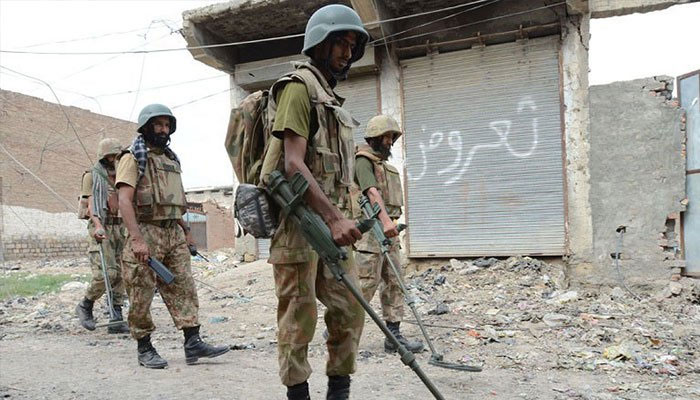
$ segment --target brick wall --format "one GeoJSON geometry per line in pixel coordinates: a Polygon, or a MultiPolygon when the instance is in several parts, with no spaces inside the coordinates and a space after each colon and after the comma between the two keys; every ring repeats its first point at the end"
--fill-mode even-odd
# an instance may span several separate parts
{"type": "MultiPolygon", "coordinates": [[[[53,189],[71,205],[77,206],[81,174],[92,165],[58,104],[47,102],[37,98],[9,91],[0,90],[0,134],[2,145],[16,158],[53,189]]],[[[0,151],[0,175],[2,179],[3,204],[20,206],[52,212],[77,211],[51,194],[49,190],[13,161],[9,157],[5,152],[0,151]]],[[[105,137],[117,138],[124,145],[129,145],[135,134],[137,124],[102,115],[74,107],[63,107],[82,141],[91,159],[95,163],[97,143],[105,137]]]]}
{"type": "Polygon", "coordinates": [[[88,249],[89,243],[85,237],[45,237],[33,235],[25,235],[27,236],[4,238],[2,245],[3,247],[2,252],[5,260],[11,260],[33,258],[52,258],[77,257],[86,255],[88,249]]]}
{"type": "Polygon", "coordinates": [[[235,245],[235,230],[233,217],[230,209],[223,207],[212,201],[208,201],[203,203],[204,210],[207,216],[206,228],[207,230],[207,248],[209,251],[221,248],[233,248],[235,245]]]}

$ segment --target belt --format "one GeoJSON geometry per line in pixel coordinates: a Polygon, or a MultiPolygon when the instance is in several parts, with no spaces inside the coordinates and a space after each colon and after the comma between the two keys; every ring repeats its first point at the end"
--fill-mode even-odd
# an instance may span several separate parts
{"type": "Polygon", "coordinates": [[[175,219],[170,219],[166,220],[159,220],[145,221],[141,221],[141,222],[163,228],[169,228],[174,226],[177,225],[177,224],[179,220],[175,219]]]}
{"type": "Polygon", "coordinates": [[[107,225],[117,225],[122,223],[122,218],[113,216],[106,216],[104,219],[104,224],[107,225]]]}

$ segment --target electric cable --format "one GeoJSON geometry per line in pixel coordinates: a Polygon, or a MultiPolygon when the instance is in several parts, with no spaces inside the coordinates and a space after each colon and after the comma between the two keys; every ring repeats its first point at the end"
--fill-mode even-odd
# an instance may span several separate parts
{"type": "Polygon", "coordinates": [[[8,70],[20,75],[36,80],[46,85],[50,90],[57,102],[61,110],[73,131],[91,165],[93,163],[92,159],[89,154],[84,144],[80,138],[71,120],[64,108],[58,97],[50,84],[38,78],[33,77],[16,71],[7,67],[0,65],[0,68],[8,70]]]}
{"type": "Polygon", "coordinates": [[[419,29],[429,25],[467,13],[483,7],[491,5],[502,0],[491,0],[490,2],[477,5],[466,10],[464,10],[442,17],[408,28],[402,31],[386,35],[382,28],[382,37],[368,43],[368,45],[372,45],[379,41],[384,41],[388,38],[397,36],[413,30],[419,29]]]}
{"type": "MultiPolygon", "coordinates": [[[[113,55],[132,54],[155,53],[169,52],[187,50],[207,49],[216,48],[237,46],[251,44],[290,39],[304,36],[304,33],[298,33],[287,35],[233,42],[171,48],[144,50],[108,51],[84,52],[54,52],[56,51],[39,52],[15,50],[0,50],[0,53],[36,55],[113,55]]],[[[452,10],[458,8],[486,2],[490,0],[477,0],[457,5],[434,10],[381,20],[368,22],[366,25],[370,25],[384,23],[452,10]]],[[[530,12],[565,4],[565,2],[561,2],[553,5],[546,6],[531,10],[526,12],[530,12]]],[[[489,20],[493,20],[521,14],[525,12],[508,15],[489,20]]],[[[487,20],[482,20],[481,22],[486,22],[487,20]]]]}
{"type": "MultiPolygon", "coordinates": [[[[466,27],[480,24],[485,22],[489,22],[515,16],[522,15],[545,9],[553,8],[559,6],[566,4],[566,2],[559,2],[552,4],[543,6],[518,12],[488,18],[468,23],[446,28],[444,28],[432,31],[395,39],[387,42],[389,44],[433,34],[466,27]]],[[[377,44],[373,45],[377,47],[377,44]]]]}
{"type": "Polygon", "coordinates": [[[71,211],[78,211],[76,207],[72,204],[62,197],[52,188],[33,172],[18,160],[5,148],[3,144],[0,144],[0,149],[4,152],[16,163],[26,171],[39,182],[48,189],[50,193],[59,200],[71,211]]]}

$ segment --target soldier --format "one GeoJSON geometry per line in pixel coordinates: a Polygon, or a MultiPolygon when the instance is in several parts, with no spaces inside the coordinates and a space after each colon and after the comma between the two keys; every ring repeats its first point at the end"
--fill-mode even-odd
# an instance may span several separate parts
{"type": "Polygon", "coordinates": [[[122,312],[123,301],[126,296],[121,270],[122,263],[121,256],[126,233],[118,214],[118,198],[115,186],[115,158],[123,150],[117,139],[107,138],[99,142],[97,150],[98,161],[91,170],[83,174],[81,195],[87,208],[88,228],[90,245],[88,252],[91,265],[92,277],[84,298],[76,307],[76,313],[82,326],[88,330],[95,330],[96,326],[93,314],[94,301],[100,298],[106,291],[107,286],[104,281],[103,262],[107,272],[108,283],[111,288],[111,295],[114,314],[111,318],[107,333],[129,333],[126,323],[117,323],[123,321],[122,312]]]}
{"type": "Polygon", "coordinates": [[[128,319],[132,337],[137,340],[138,363],[146,368],[164,368],[168,365],[151,344],[150,335],[155,329],[150,312],[150,307],[156,286],[177,328],[183,330],[185,340],[184,349],[187,364],[193,364],[200,358],[217,357],[229,351],[229,346],[216,347],[203,342],[199,335],[198,306],[197,294],[191,271],[189,245],[194,245],[189,229],[181,218],[187,207],[181,179],[181,170],[178,158],[168,146],[172,135],[176,129],[176,120],[169,108],[160,104],[150,104],[141,111],[138,118],[138,135],[128,149],[121,153],[117,168],[116,183],[119,194],[119,208],[128,232],[123,258],[124,264],[123,271],[131,304],[128,319]],[[169,285],[158,279],[147,263],[150,257],[161,260],[176,277],[169,285]]]}
{"type": "MultiPolygon", "coordinates": [[[[342,5],[328,5],[316,11],[310,18],[306,26],[303,51],[311,60],[296,66],[296,70],[277,81],[271,88],[270,111],[274,118],[272,135],[282,140],[283,153],[279,167],[289,177],[299,171],[310,184],[304,198],[309,206],[318,213],[328,226],[336,243],[341,246],[349,246],[362,236],[350,216],[349,188],[353,179],[354,146],[352,137],[353,119],[342,107],[343,99],[332,91],[338,79],[344,79],[352,63],[361,58],[369,38],[356,11],[342,5]]],[[[273,266],[278,307],[278,357],[281,381],[287,388],[287,399],[309,399],[308,379],[312,370],[307,360],[308,343],[312,340],[317,320],[316,298],[327,307],[324,317],[330,334],[326,342],[329,355],[326,366],[328,381],[327,400],[349,399],[350,375],[355,372],[357,349],[364,323],[364,311],[348,289],[335,279],[303,237],[297,226],[288,220],[282,220],[272,240],[269,261],[273,266]]],[[[348,251],[349,258],[341,264],[350,279],[357,284],[358,278],[352,251],[348,251]]]]}
{"type": "MultiPolygon", "coordinates": [[[[379,218],[382,224],[386,238],[397,237],[399,232],[394,221],[401,216],[403,203],[403,193],[399,173],[387,160],[391,155],[391,146],[402,134],[398,124],[392,117],[385,115],[374,116],[368,123],[365,133],[366,144],[357,145],[355,164],[355,179],[361,192],[368,196],[371,204],[379,204],[380,208],[379,218]]],[[[397,279],[403,279],[403,276],[397,278],[386,259],[382,255],[376,238],[371,235],[366,235],[354,245],[356,249],[355,255],[363,296],[367,302],[371,301],[381,281],[382,285],[380,296],[383,316],[387,326],[397,339],[410,351],[417,353],[423,350],[422,341],[409,341],[399,332],[404,310],[404,298],[397,279]]],[[[388,255],[400,273],[399,243],[395,240],[388,255]]],[[[383,346],[388,353],[399,350],[386,338],[383,346]]]]}

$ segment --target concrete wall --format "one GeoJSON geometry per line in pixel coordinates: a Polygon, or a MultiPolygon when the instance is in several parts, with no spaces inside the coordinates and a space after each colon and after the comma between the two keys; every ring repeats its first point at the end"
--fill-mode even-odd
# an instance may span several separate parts
{"type": "Polygon", "coordinates": [[[207,201],[202,204],[207,217],[206,227],[207,243],[207,250],[211,251],[222,248],[233,248],[235,245],[235,232],[233,216],[230,209],[213,201],[207,201]]]}
{"type": "Polygon", "coordinates": [[[642,13],[660,10],[679,4],[689,3],[697,0],[589,0],[589,10],[593,18],[604,18],[608,17],[626,15],[634,13],[642,13]]]}
{"type": "Polygon", "coordinates": [[[4,238],[2,243],[4,260],[11,260],[35,258],[57,258],[85,256],[87,254],[89,243],[87,239],[87,235],[83,238],[73,238],[61,235],[55,236],[48,236],[26,235],[18,237],[4,238]]]}
{"type": "Polygon", "coordinates": [[[590,17],[586,15],[568,17],[562,29],[562,45],[561,50],[563,99],[564,109],[566,187],[567,242],[569,265],[579,270],[589,269],[592,261],[592,226],[589,196],[591,181],[589,171],[590,146],[589,139],[588,56],[589,30],[590,17]]]}
{"type": "Polygon", "coordinates": [[[627,284],[653,284],[666,282],[672,272],[668,268],[677,265],[678,228],[678,214],[684,207],[681,202],[685,197],[685,159],[682,153],[683,133],[681,129],[682,111],[675,102],[670,102],[673,79],[669,77],[657,77],[590,87],[591,119],[591,201],[595,263],[593,269],[576,277],[589,282],[619,284],[611,253],[616,253],[619,237],[616,228],[626,226],[621,251],[621,271],[627,284]]]}

